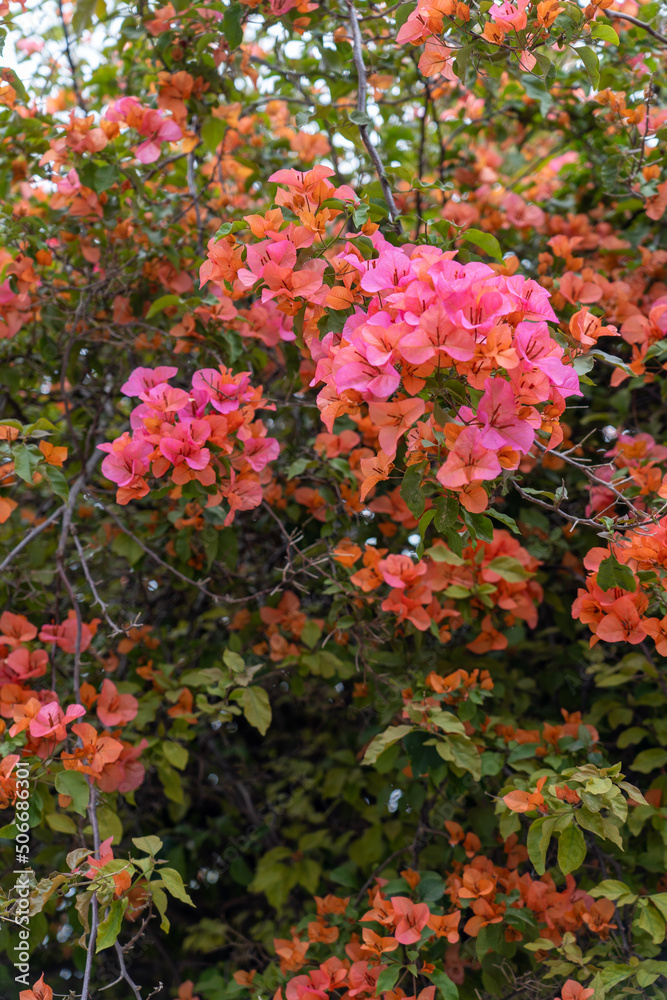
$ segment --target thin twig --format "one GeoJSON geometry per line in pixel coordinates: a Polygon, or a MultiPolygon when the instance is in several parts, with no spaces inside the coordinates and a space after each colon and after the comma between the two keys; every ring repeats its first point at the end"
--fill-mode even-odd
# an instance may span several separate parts
{"type": "Polygon", "coordinates": [[[188,154],[187,161],[187,178],[188,190],[191,197],[195,213],[197,233],[197,251],[200,256],[204,256],[204,240],[203,242],[204,228],[199,203],[199,193],[197,192],[194,174],[194,150],[188,154]]]}
{"type": "Polygon", "coordinates": [[[64,505],[61,505],[47,518],[38,525],[30,530],[6,557],[0,565],[0,572],[2,572],[14,559],[26,545],[27,545],[44,530],[56,521],[60,516],[64,509],[64,505]]]}
{"type": "Polygon", "coordinates": [[[136,1000],[142,1000],[140,989],[132,980],[127,970],[124,957],[123,950],[118,941],[115,941],[115,949],[118,959],[121,974],[121,978],[125,980],[132,991],[136,1000]]]}
{"type": "Polygon", "coordinates": [[[667,46],[667,37],[656,30],[646,23],[635,17],[624,13],[607,9],[604,14],[611,19],[624,20],[629,22],[636,26],[641,28],[667,46]]]}
{"type": "Polygon", "coordinates": [[[106,512],[120,529],[125,534],[133,541],[148,555],[160,565],[179,579],[188,584],[195,587],[207,596],[216,601],[224,600],[229,601],[230,599],[214,593],[207,589],[203,582],[198,581],[188,577],[170,565],[165,561],[124,525],[116,515],[106,505],[101,504],[106,512]]]}
{"type": "Polygon", "coordinates": [[[98,902],[96,893],[94,893],[91,902],[91,927],[86,957],[86,962],[82,987],[81,1000],[89,1000],[89,996],[90,982],[92,974],[92,967],[96,943],[98,924],[98,902]]]}
{"type": "Polygon", "coordinates": [[[78,71],[73,56],[71,49],[68,29],[64,15],[62,0],[58,0],[58,8],[64,36],[67,60],[69,65],[72,78],[73,89],[75,94],[78,105],[85,114],[87,114],[87,107],[80,90],[77,75],[78,71]]]}
{"type": "MultiPolygon", "coordinates": [[[[357,74],[357,112],[367,116],[367,74],[363,56],[362,39],[356,10],[353,3],[347,0],[349,12],[349,21],[352,40],[353,57],[357,74]]],[[[396,223],[399,213],[382,161],[375,146],[371,142],[367,124],[358,124],[361,139],[368,153],[377,173],[388,210],[390,220],[392,224],[396,223]]]]}
{"type": "Polygon", "coordinates": [[[414,846],[414,841],[395,851],[377,868],[373,872],[364,884],[356,897],[356,902],[359,903],[365,891],[369,888],[376,876],[382,872],[390,863],[392,861],[406,851],[412,851],[414,846]]]}
{"type": "Polygon", "coordinates": [[[76,632],[73,669],[74,693],[76,702],[80,702],[80,659],[82,639],[82,617],[79,604],[65,569],[64,560],[66,545],[72,518],[74,505],[85,482],[86,475],[85,471],[76,479],[69,492],[68,500],[65,506],[61,526],[61,532],[56,553],[56,563],[58,572],[66,589],[76,617],[76,632]]]}
{"type": "Polygon", "coordinates": [[[112,630],[112,636],[127,632],[131,626],[124,628],[116,624],[109,615],[107,610],[108,606],[101,598],[88,568],[84,552],[75,529],[73,525],[70,525],[70,532],[74,541],[82,565],[82,569],[92,593],[94,602],[99,606],[107,622],[112,630]]]}

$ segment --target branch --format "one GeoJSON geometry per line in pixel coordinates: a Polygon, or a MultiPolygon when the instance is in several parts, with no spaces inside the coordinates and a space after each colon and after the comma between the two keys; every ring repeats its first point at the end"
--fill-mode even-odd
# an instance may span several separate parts
{"type": "Polygon", "coordinates": [[[55,522],[60,516],[64,509],[64,504],[55,510],[52,514],[38,525],[31,529],[6,557],[0,565],[0,573],[10,564],[23,548],[27,545],[45,529],[55,522]]]}
{"type": "Polygon", "coordinates": [[[73,525],[70,525],[70,533],[74,541],[81,563],[83,572],[92,593],[94,602],[99,606],[107,622],[112,630],[112,636],[125,633],[134,626],[120,627],[110,617],[107,610],[108,606],[101,598],[93,580],[86,561],[84,552],[75,529],[73,525]]]}
{"type": "Polygon", "coordinates": [[[662,44],[667,45],[667,37],[656,30],[646,23],[635,17],[627,14],[606,9],[604,14],[611,19],[624,20],[644,30],[661,42],[662,44]]]}
{"type": "Polygon", "coordinates": [[[199,201],[200,196],[196,188],[194,173],[194,150],[188,154],[187,161],[187,178],[188,190],[191,197],[195,213],[197,233],[197,249],[200,256],[204,256],[204,239],[203,241],[204,228],[201,216],[199,201]]]}
{"type": "Polygon", "coordinates": [[[91,908],[91,928],[87,950],[84,977],[82,987],[81,1000],[89,1000],[89,995],[90,983],[92,972],[92,967],[97,935],[98,921],[98,902],[96,893],[92,895],[91,908]]]}
{"type": "Polygon", "coordinates": [[[125,534],[133,541],[148,555],[156,562],[179,579],[188,584],[195,587],[207,596],[216,601],[224,600],[229,601],[230,599],[214,593],[207,588],[204,583],[198,581],[188,577],[166,562],[123,524],[117,516],[106,505],[102,504],[105,511],[124,534],[125,534]]]}
{"type": "Polygon", "coordinates": [[[56,553],[56,559],[57,569],[69,596],[70,602],[75,612],[77,625],[76,632],[74,656],[74,692],[76,701],[80,702],[80,661],[82,634],[82,617],[80,607],[73,588],[65,571],[64,560],[67,538],[69,534],[74,505],[85,482],[86,475],[84,471],[75,481],[70,490],[68,500],[64,508],[59,541],[56,553]]]}
{"type": "Polygon", "coordinates": [[[88,110],[80,90],[77,77],[77,69],[71,49],[69,35],[63,9],[62,0],[58,0],[58,6],[60,18],[63,30],[65,43],[67,60],[69,65],[72,78],[73,89],[76,97],[77,104],[86,115],[88,110]]]}
{"type": "Polygon", "coordinates": [[[118,959],[121,976],[121,979],[125,980],[132,991],[136,1000],[142,1000],[140,989],[132,980],[127,970],[124,957],[123,950],[118,941],[115,941],[115,948],[118,959]]]}
{"type": "MultiPolygon", "coordinates": [[[[352,40],[353,56],[358,78],[357,97],[357,110],[359,114],[367,115],[367,75],[363,57],[362,40],[356,9],[351,1],[347,0],[349,12],[349,21],[352,40]]],[[[391,223],[395,224],[399,214],[383,164],[377,151],[370,138],[367,124],[358,124],[361,139],[376,170],[387,206],[391,223]]]]}

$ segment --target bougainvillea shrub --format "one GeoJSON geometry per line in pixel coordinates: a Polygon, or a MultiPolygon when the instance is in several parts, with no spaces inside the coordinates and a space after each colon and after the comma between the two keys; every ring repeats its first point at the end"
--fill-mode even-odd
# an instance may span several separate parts
{"type": "Polygon", "coordinates": [[[659,2],[546,0],[395,2],[303,0],[1,0],[0,115],[0,904],[0,1000],[568,1000],[667,999],[667,76],[667,15],[659,2]]]}

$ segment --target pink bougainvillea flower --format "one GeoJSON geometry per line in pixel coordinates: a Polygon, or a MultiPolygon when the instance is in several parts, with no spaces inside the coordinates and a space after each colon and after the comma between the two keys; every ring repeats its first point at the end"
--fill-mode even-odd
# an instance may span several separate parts
{"type": "Polygon", "coordinates": [[[397,921],[394,933],[396,940],[405,945],[413,944],[419,941],[422,932],[427,923],[430,916],[430,910],[426,903],[414,903],[407,897],[391,897],[391,903],[397,917],[397,921]]]}
{"type": "Polygon", "coordinates": [[[128,693],[124,694],[119,694],[115,684],[108,678],[103,681],[99,699],[96,706],[96,712],[101,722],[109,728],[130,722],[136,717],[138,710],[138,701],[134,696],[128,693]]]}
{"type": "Polygon", "coordinates": [[[458,437],[453,450],[449,454],[445,463],[439,470],[436,477],[443,486],[453,489],[457,489],[472,482],[493,479],[500,474],[501,468],[496,452],[484,446],[481,431],[476,427],[468,427],[463,430],[458,437]]]}
{"type": "Polygon", "coordinates": [[[78,704],[69,705],[65,713],[57,702],[51,702],[41,707],[37,714],[29,723],[29,731],[31,736],[35,738],[42,738],[53,737],[58,743],[66,738],[66,726],[86,713],[85,706],[78,704]]]}

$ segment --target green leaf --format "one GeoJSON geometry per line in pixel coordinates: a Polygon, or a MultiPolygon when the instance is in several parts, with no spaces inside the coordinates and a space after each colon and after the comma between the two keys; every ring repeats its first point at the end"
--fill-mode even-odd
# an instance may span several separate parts
{"type": "Polygon", "coordinates": [[[177,771],[169,765],[165,764],[157,767],[157,774],[167,799],[178,804],[184,804],[184,793],[181,778],[177,771]]]}
{"type": "Polygon", "coordinates": [[[243,14],[243,8],[241,4],[233,1],[226,10],[222,20],[222,33],[231,50],[237,49],[241,44],[243,40],[243,26],[242,22],[243,14]]]}
{"type": "Polygon", "coordinates": [[[515,534],[520,534],[520,530],[514,518],[507,515],[492,508],[490,508],[485,512],[488,516],[493,518],[506,526],[515,534]]]}
{"type": "MultiPolygon", "coordinates": [[[[227,129],[227,123],[221,119],[210,116],[204,122],[201,133],[204,146],[209,152],[214,152],[223,140],[227,129]]],[[[231,230],[231,223],[226,223],[226,232],[217,231],[216,235],[223,236],[228,234],[231,230]]]]}
{"type": "Polygon", "coordinates": [[[464,521],[475,538],[489,542],[493,542],[493,524],[485,515],[472,513],[462,508],[462,514],[464,521]]]}
{"type": "Polygon", "coordinates": [[[189,755],[188,750],[175,742],[165,741],[162,745],[162,750],[166,758],[171,765],[179,770],[183,770],[187,764],[189,755]]]}
{"type": "Polygon", "coordinates": [[[86,776],[79,771],[67,770],[57,774],[55,778],[55,788],[61,794],[70,796],[72,799],[72,808],[81,816],[85,817],[90,795],[90,788],[86,776]]]}
{"type": "Polygon", "coordinates": [[[494,235],[473,228],[467,230],[461,235],[464,240],[473,244],[484,251],[488,255],[502,262],[502,251],[499,243],[494,235]]]}
{"type": "Polygon", "coordinates": [[[435,710],[430,712],[429,717],[430,721],[437,727],[447,733],[457,733],[465,736],[465,727],[458,717],[451,712],[440,710],[435,710]]]}
{"type": "Polygon", "coordinates": [[[437,501],[435,507],[436,512],[434,522],[434,526],[439,533],[445,533],[457,524],[459,512],[459,500],[453,497],[440,497],[437,501]]]}
{"type": "Polygon", "coordinates": [[[640,752],[631,765],[631,769],[638,772],[647,774],[654,770],[664,767],[667,763],[667,750],[660,748],[651,748],[640,752]]]}
{"type": "Polygon", "coordinates": [[[162,839],[154,835],[137,838],[133,838],[132,842],[137,849],[153,857],[156,857],[163,845],[162,839]]]}
{"type": "Polygon", "coordinates": [[[571,822],[561,833],[558,842],[558,865],[563,874],[567,875],[579,868],[586,856],[586,844],[583,834],[578,826],[571,822]]]}
{"type": "Polygon", "coordinates": [[[630,567],[619,563],[613,553],[609,557],[601,562],[597,574],[597,582],[602,590],[608,591],[614,587],[618,587],[625,590],[632,592],[636,591],[636,579],[630,567]]]}
{"type": "Polygon", "coordinates": [[[435,545],[424,552],[435,562],[458,566],[464,565],[465,561],[462,557],[453,552],[445,545],[435,545]]]}
{"type": "Polygon", "coordinates": [[[366,112],[355,110],[350,112],[348,116],[350,121],[359,126],[369,126],[373,124],[373,120],[366,112]]]}
{"type": "Polygon", "coordinates": [[[167,933],[170,927],[170,922],[166,916],[166,912],[168,904],[168,897],[162,888],[154,884],[151,890],[152,896],[152,900],[159,912],[162,918],[160,925],[161,930],[167,933]]]}
{"type": "Polygon", "coordinates": [[[14,471],[16,475],[27,483],[32,484],[33,479],[33,475],[43,457],[41,453],[32,446],[22,445],[17,445],[12,450],[12,457],[14,461],[14,471]]]}
{"type": "Polygon", "coordinates": [[[424,538],[427,529],[429,525],[434,519],[436,515],[436,510],[432,508],[424,512],[424,513],[419,520],[418,527],[418,531],[422,539],[424,538]]]}
{"type": "MultiPolygon", "coordinates": [[[[24,433],[26,437],[33,436],[41,437],[45,435],[38,433],[40,432],[55,432],[57,429],[53,423],[44,417],[40,417],[35,421],[25,427],[24,433]]],[[[12,421],[10,423],[16,424],[16,422],[12,421]]],[[[3,421],[3,423],[8,423],[8,421],[3,421]]]]}
{"type": "Polygon", "coordinates": [[[404,476],[400,489],[400,495],[405,502],[413,516],[418,519],[422,516],[425,506],[425,497],[421,487],[422,476],[424,468],[424,463],[421,463],[409,466],[404,476]]]}
{"type": "Polygon", "coordinates": [[[305,458],[299,458],[290,464],[287,470],[287,479],[290,480],[301,475],[306,470],[310,463],[310,460],[305,458]]]}
{"type": "Polygon", "coordinates": [[[66,479],[61,469],[44,463],[40,468],[40,471],[51,487],[55,495],[66,502],[69,500],[69,487],[66,479]]]}
{"type": "Polygon", "coordinates": [[[77,0],[71,20],[71,27],[75,35],[79,37],[84,30],[92,26],[93,20],[93,16],[97,4],[97,0],[77,0]]]}
{"type": "Polygon", "coordinates": [[[272,714],[269,698],[265,689],[256,685],[243,689],[243,694],[240,701],[245,717],[250,724],[259,731],[261,735],[265,735],[271,722],[272,714]]]}
{"type": "Polygon", "coordinates": [[[118,533],[111,543],[111,551],[115,554],[124,557],[128,562],[130,566],[134,566],[145,553],[138,543],[124,533],[118,533]]]}
{"type": "Polygon", "coordinates": [[[647,899],[640,899],[638,915],[636,921],[638,926],[649,934],[654,944],[662,944],[665,939],[666,924],[662,915],[656,907],[651,905],[647,899]]]}
{"type": "Polygon", "coordinates": [[[240,673],[246,670],[245,662],[239,654],[228,648],[223,651],[223,662],[232,673],[240,673]]]}
{"type": "Polygon", "coordinates": [[[166,867],[158,870],[159,877],[164,886],[169,893],[176,898],[194,907],[193,901],[186,891],[180,874],[176,869],[166,867]]]}
{"type": "Polygon", "coordinates": [[[625,883],[611,879],[606,879],[593,888],[586,891],[594,898],[604,897],[613,901],[617,901],[624,896],[632,897],[625,902],[634,901],[637,897],[625,883]]]}
{"type": "Polygon", "coordinates": [[[667,921],[667,893],[659,893],[649,897],[651,902],[660,912],[667,921]]]}
{"type": "Polygon", "coordinates": [[[152,303],[146,315],[146,320],[151,318],[165,309],[172,306],[177,305],[181,302],[181,297],[176,294],[169,294],[161,297],[152,303]]]}
{"type": "MultiPolygon", "coordinates": [[[[76,834],[77,828],[71,817],[65,814],[55,812],[46,814],[44,818],[49,828],[57,832],[69,834],[76,834]]],[[[2,836],[2,830],[0,830],[0,836],[2,836]]]]}
{"type": "Polygon", "coordinates": [[[383,992],[393,989],[396,984],[399,975],[402,970],[402,966],[397,963],[385,968],[379,975],[375,988],[375,994],[379,996],[383,992]]]}
{"type": "Polygon", "coordinates": [[[544,875],[546,868],[546,855],[555,822],[555,817],[540,817],[534,821],[528,829],[527,844],[528,855],[538,875],[544,875]]]}
{"type": "Polygon", "coordinates": [[[123,915],[130,900],[126,897],[111,902],[107,914],[100,924],[98,930],[96,944],[96,954],[101,951],[114,945],[118,937],[121,928],[123,915]]]}
{"type": "Polygon", "coordinates": [[[617,33],[612,26],[606,23],[597,21],[594,21],[590,23],[592,37],[613,43],[615,45],[619,45],[620,41],[617,33]]]}
{"type": "Polygon", "coordinates": [[[413,3],[412,5],[411,0],[407,0],[407,2],[402,3],[399,7],[394,16],[395,24],[395,31],[397,32],[407,20],[411,12],[415,9],[413,3]]]}
{"type": "Polygon", "coordinates": [[[304,626],[301,633],[300,639],[308,648],[313,649],[320,639],[322,634],[322,631],[319,625],[313,620],[308,620],[304,626]]]}
{"type": "Polygon", "coordinates": [[[384,732],[375,736],[368,747],[363,758],[362,763],[367,764],[375,763],[382,752],[400,740],[406,735],[413,730],[414,726],[404,725],[390,727],[384,732]]]}
{"type": "Polygon", "coordinates": [[[466,736],[454,734],[449,736],[445,740],[436,742],[435,746],[438,753],[443,759],[471,774],[476,781],[481,781],[481,756],[478,752],[475,744],[466,736]]]}
{"type": "Polygon", "coordinates": [[[485,569],[491,570],[507,582],[514,583],[519,583],[534,576],[534,573],[526,569],[519,561],[519,560],[509,556],[500,556],[493,559],[486,565],[485,569]]]}
{"type": "Polygon", "coordinates": [[[459,995],[458,988],[446,973],[440,970],[436,970],[431,973],[427,974],[427,978],[437,987],[445,1000],[458,1000],[459,995]]]}
{"type": "Polygon", "coordinates": [[[597,55],[593,49],[588,46],[583,46],[577,49],[577,53],[582,60],[590,77],[591,86],[596,90],[598,89],[600,77],[599,72],[599,60],[597,55]]]}

